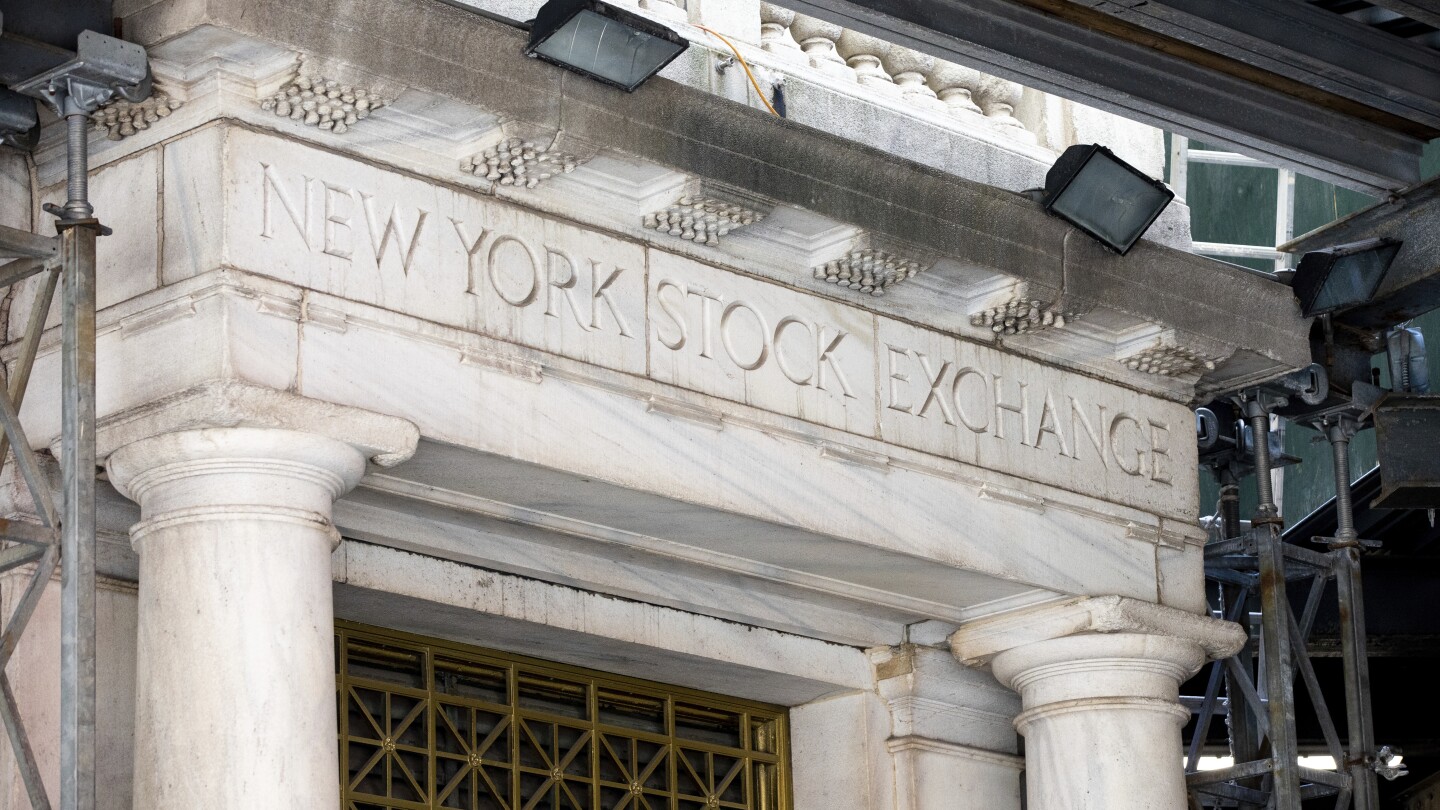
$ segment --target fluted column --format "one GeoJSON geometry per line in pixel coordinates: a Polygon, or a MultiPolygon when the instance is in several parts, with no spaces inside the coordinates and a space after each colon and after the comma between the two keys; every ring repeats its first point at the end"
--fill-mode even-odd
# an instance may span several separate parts
{"type": "MultiPolygon", "coordinates": [[[[329,808],[339,807],[330,553],[340,539],[330,520],[333,500],[356,485],[377,449],[395,460],[414,450],[415,430],[407,421],[329,405],[321,431],[268,427],[193,427],[195,419],[175,419],[177,428],[125,442],[107,459],[108,476],[119,491],[140,504],[142,518],[130,532],[140,563],[134,805],[149,810],[238,810],[262,807],[329,808]],[[357,443],[341,438],[351,426],[366,437],[357,443]]],[[[246,419],[241,423],[284,423],[284,412],[271,419],[246,419]]]]}
{"type": "Polygon", "coordinates": [[[963,627],[951,637],[952,650],[965,664],[990,667],[997,680],[1020,694],[1023,708],[1014,725],[1025,738],[1026,806],[1034,810],[1186,810],[1180,731],[1190,713],[1178,701],[1178,686],[1207,660],[1232,655],[1246,640],[1241,626],[1126,597],[1088,597],[984,620],[963,627]]]}

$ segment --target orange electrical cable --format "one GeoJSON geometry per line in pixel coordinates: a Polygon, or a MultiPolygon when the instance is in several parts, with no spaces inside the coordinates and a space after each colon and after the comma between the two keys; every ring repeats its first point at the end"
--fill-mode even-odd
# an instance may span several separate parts
{"type": "Polygon", "coordinates": [[[760,87],[748,64],[737,48],[727,38],[715,31],[702,25],[694,26],[716,37],[729,47],[744,70],[761,101],[770,112],[778,117],[781,117],[760,87]]]}

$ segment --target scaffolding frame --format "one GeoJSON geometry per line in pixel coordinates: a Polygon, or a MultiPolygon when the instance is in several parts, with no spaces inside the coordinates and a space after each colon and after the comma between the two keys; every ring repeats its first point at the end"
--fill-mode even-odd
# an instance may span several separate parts
{"type": "Polygon", "coordinates": [[[1379,544],[1359,539],[1354,526],[1348,444],[1362,424],[1347,411],[1322,415],[1315,424],[1331,443],[1336,485],[1337,536],[1312,538],[1329,549],[1323,553],[1285,541],[1271,481],[1272,462],[1267,434],[1271,408],[1283,405],[1283,401],[1259,391],[1236,401],[1254,433],[1253,466],[1259,492],[1258,506],[1248,531],[1241,528],[1238,505],[1239,466],[1233,458],[1216,466],[1221,486],[1220,537],[1205,547],[1206,577],[1218,586],[1217,613],[1232,621],[1248,621],[1253,598],[1261,603],[1257,661],[1248,642],[1235,656],[1212,663],[1194,730],[1187,749],[1186,770],[1192,808],[1233,806],[1245,810],[1300,810],[1304,800],[1333,796],[1335,810],[1379,810],[1378,775],[1393,779],[1404,771],[1389,767],[1390,748],[1375,749],[1360,565],[1362,547],[1379,544]],[[1312,665],[1307,644],[1331,579],[1336,585],[1343,665],[1347,740],[1342,742],[1312,665]],[[1296,729],[1295,676],[1300,675],[1335,768],[1326,770],[1300,766],[1296,729]],[[1199,758],[1214,717],[1222,711],[1220,692],[1223,684],[1233,765],[1220,770],[1198,771],[1199,758]],[[1298,618],[1286,591],[1290,582],[1309,580],[1309,589],[1298,618]]]}
{"type": "Polygon", "coordinates": [[[110,92],[87,92],[67,74],[68,64],[44,79],[45,96],[65,123],[67,142],[67,201],[63,207],[46,206],[46,212],[57,217],[55,238],[0,226],[0,255],[17,258],[0,269],[0,287],[11,287],[29,278],[41,276],[15,364],[0,392],[0,471],[11,456],[31,498],[39,524],[0,520],[0,538],[9,543],[0,553],[0,573],[34,563],[28,583],[0,635],[0,713],[32,810],[50,810],[52,805],[4,667],[11,658],[57,566],[61,571],[60,806],[64,810],[93,810],[96,803],[95,764],[96,715],[95,416],[96,321],[96,238],[110,232],[95,219],[88,198],[88,137],[90,113],[111,97],[110,92]],[[61,497],[58,509],[39,457],[25,433],[19,415],[57,288],[61,291],[61,497]]]}

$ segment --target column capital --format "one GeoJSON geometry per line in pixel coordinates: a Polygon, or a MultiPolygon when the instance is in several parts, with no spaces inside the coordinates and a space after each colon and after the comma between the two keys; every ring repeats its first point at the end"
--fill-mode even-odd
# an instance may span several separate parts
{"type": "Polygon", "coordinates": [[[1020,647],[1067,637],[1100,634],[1133,634],[1174,638],[1197,646],[1209,659],[1222,659],[1234,654],[1246,643],[1247,633],[1238,624],[1191,613],[1171,607],[1120,596],[1075,597],[982,619],[963,626],[949,637],[951,651],[960,662],[970,666],[984,666],[1001,653],[1020,647]]]}
{"type": "Polygon", "coordinates": [[[97,458],[108,459],[116,450],[139,441],[168,434],[215,428],[263,428],[293,431],[343,442],[380,467],[391,467],[412,457],[420,437],[417,426],[405,419],[237,381],[219,380],[208,382],[106,419],[97,424],[97,458]]]}

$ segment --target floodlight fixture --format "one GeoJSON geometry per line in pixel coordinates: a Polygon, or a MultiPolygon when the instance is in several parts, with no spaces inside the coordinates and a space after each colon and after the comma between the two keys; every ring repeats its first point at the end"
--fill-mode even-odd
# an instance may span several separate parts
{"type": "Polygon", "coordinates": [[[529,40],[524,49],[524,53],[623,90],[631,92],[687,49],[688,41],[670,28],[635,13],[595,0],[549,0],[538,12],[531,26],[529,40]]]}
{"type": "Polygon", "coordinates": [[[1066,220],[1120,255],[1126,254],[1153,223],[1175,195],[1163,182],[1150,177],[1121,159],[1101,144],[1070,146],[1057,160],[1047,174],[1042,204],[1045,210],[1066,220]]]}
{"type": "Polygon", "coordinates": [[[1301,304],[1302,314],[1307,318],[1366,303],[1374,297],[1401,247],[1401,242],[1386,238],[1374,238],[1306,253],[1298,264],[1291,287],[1301,304]]]}

